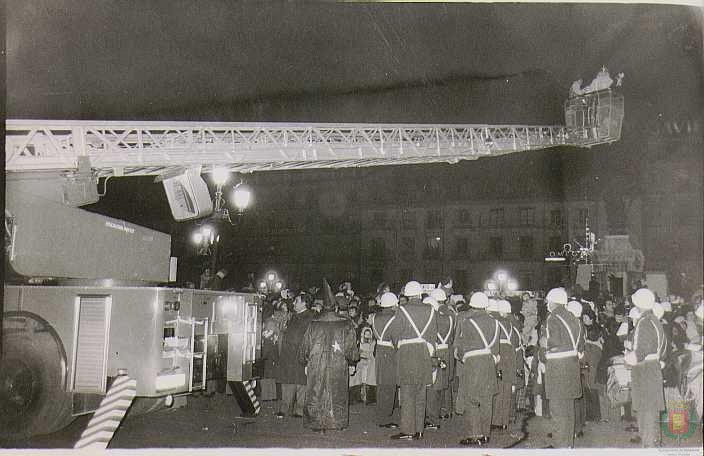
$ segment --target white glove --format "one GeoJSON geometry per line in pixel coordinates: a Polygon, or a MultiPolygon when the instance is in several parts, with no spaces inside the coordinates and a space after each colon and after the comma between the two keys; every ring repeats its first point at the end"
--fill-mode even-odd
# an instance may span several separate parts
{"type": "Polygon", "coordinates": [[[494,360],[494,363],[497,364],[499,363],[501,358],[500,355],[492,355],[494,360]]]}
{"type": "Polygon", "coordinates": [[[584,355],[584,353],[582,352],[578,352],[578,358],[579,360],[583,359],[584,355]]]}
{"type": "Polygon", "coordinates": [[[629,350],[632,350],[632,341],[628,340],[627,340],[625,341],[624,342],[624,347],[629,350]]]}

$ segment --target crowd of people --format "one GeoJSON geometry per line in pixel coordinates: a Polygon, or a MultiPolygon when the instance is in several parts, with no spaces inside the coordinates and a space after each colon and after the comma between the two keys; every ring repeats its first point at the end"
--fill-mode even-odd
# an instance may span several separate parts
{"type": "Polygon", "coordinates": [[[585,421],[609,421],[633,433],[632,441],[646,447],[658,445],[663,414],[675,404],[689,404],[702,422],[702,295],[696,295],[688,303],[676,296],[659,299],[647,288],[638,289],[621,302],[605,294],[589,299],[562,288],[551,289],[547,294],[527,292],[511,297],[488,295],[480,290],[465,296],[454,291],[451,278],[431,289],[411,280],[396,295],[387,284],[380,285],[376,294],[365,299],[358,297],[346,281],[334,293],[325,280],[322,287],[296,292],[285,290],[265,301],[262,352],[265,369],[260,384],[260,400],[277,400],[277,418],[302,417],[309,427],[320,432],[348,427],[349,404],[359,402],[376,407],[376,425],[395,430],[390,439],[417,440],[428,430],[438,429],[444,420],[462,420],[461,445],[479,446],[488,444],[493,432],[507,432],[517,437],[523,433],[525,420],[533,416],[549,417],[552,424],[552,447],[569,448],[583,435],[585,421]]]}

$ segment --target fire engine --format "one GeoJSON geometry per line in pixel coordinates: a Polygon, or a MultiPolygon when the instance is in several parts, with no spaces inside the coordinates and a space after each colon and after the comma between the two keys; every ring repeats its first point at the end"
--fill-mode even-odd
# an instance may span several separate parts
{"type": "Polygon", "coordinates": [[[5,228],[6,266],[21,279],[5,283],[2,328],[3,367],[0,371],[0,436],[17,437],[48,433],[66,426],[75,416],[95,411],[115,377],[125,372],[136,381],[136,396],[150,398],[180,395],[204,389],[209,378],[224,378],[236,385],[256,378],[252,368],[260,351],[260,295],[170,287],[170,236],[113,218],[85,211],[79,207],[97,201],[99,178],[151,175],[162,181],[174,216],[178,220],[202,217],[213,210],[202,176],[223,165],[234,172],[313,168],[350,167],[458,161],[558,146],[588,147],[619,140],[623,115],[623,97],[615,90],[607,89],[572,97],[565,103],[565,126],[481,125],[317,124],[15,120],[6,120],[6,199],[5,228]]]}

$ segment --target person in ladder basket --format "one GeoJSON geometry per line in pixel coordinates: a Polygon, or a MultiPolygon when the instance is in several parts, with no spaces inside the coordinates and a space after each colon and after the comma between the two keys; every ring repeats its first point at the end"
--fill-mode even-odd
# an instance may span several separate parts
{"type": "Polygon", "coordinates": [[[436,312],[432,307],[421,302],[422,288],[419,282],[411,281],[404,286],[404,295],[408,297],[408,303],[398,308],[394,321],[389,329],[391,337],[398,349],[397,356],[397,368],[400,391],[401,420],[400,433],[391,436],[392,439],[401,440],[421,439],[423,434],[426,408],[426,387],[432,383],[432,369],[435,346],[434,342],[437,331],[437,323],[436,312]]]}
{"type": "Polygon", "coordinates": [[[453,403],[452,399],[451,380],[454,376],[454,360],[451,354],[456,319],[456,315],[447,305],[447,296],[443,288],[435,288],[430,293],[430,297],[435,299],[438,304],[436,309],[438,316],[437,353],[440,365],[435,382],[428,392],[428,417],[430,424],[437,423],[439,419],[449,419],[453,403]]]}
{"type": "Polygon", "coordinates": [[[379,299],[381,310],[372,315],[372,330],[376,339],[375,355],[377,388],[376,405],[377,424],[383,428],[398,429],[398,424],[394,423],[392,419],[396,397],[397,377],[397,357],[396,350],[388,335],[389,329],[395,318],[395,314],[399,299],[391,292],[384,292],[379,299]]]}
{"type": "Polygon", "coordinates": [[[566,291],[562,288],[550,289],[545,299],[547,303],[549,314],[546,321],[546,349],[544,353],[545,371],[545,393],[550,405],[551,418],[553,423],[554,446],[560,448],[573,448],[575,429],[575,400],[582,395],[579,360],[583,356],[584,340],[579,320],[566,309],[568,298],[566,291]]]}
{"type": "Polygon", "coordinates": [[[658,420],[660,412],[665,409],[662,372],[660,359],[666,347],[665,333],[661,324],[652,311],[655,301],[654,295],[650,290],[643,288],[636,291],[631,297],[632,302],[640,311],[640,316],[635,325],[632,350],[627,350],[624,357],[625,362],[631,366],[632,400],[632,408],[637,411],[638,432],[643,447],[652,447],[656,445],[659,439],[658,420]]]}
{"type": "Polygon", "coordinates": [[[495,365],[499,360],[499,324],[485,309],[489,306],[488,297],[483,292],[475,292],[470,299],[470,311],[459,314],[454,345],[454,354],[458,362],[456,366],[459,378],[459,384],[456,402],[456,412],[464,417],[469,436],[459,442],[463,445],[483,445],[489,442],[493,409],[492,398],[497,392],[497,374],[495,365]]]}

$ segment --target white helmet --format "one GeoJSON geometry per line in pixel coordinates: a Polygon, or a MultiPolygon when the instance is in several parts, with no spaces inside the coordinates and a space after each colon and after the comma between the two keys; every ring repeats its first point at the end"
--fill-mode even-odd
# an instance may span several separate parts
{"type": "Polygon", "coordinates": [[[636,307],[632,307],[629,312],[629,313],[628,317],[635,321],[636,320],[639,318],[640,318],[641,314],[640,310],[636,307]]]}
{"type": "Polygon", "coordinates": [[[436,288],[432,290],[431,291],[429,295],[433,298],[438,302],[443,302],[447,300],[447,298],[446,294],[444,290],[440,288],[436,288]]]}
{"type": "Polygon", "coordinates": [[[492,312],[498,312],[499,310],[499,300],[491,298],[489,298],[488,301],[487,311],[492,312]]]}
{"type": "Polygon", "coordinates": [[[389,292],[385,292],[381,297],[380,302],[380,307],[385,308],[393,307],[397,305],[398,304],[398,300],[397,296],[393,293],[389,292]]]}
{"type": "Polygon", "coordinates": [[[403,294],[408,297],[420,296],[422,293],[422,287],[420,283],[416,281],[410,281],[405,285],[404,289],[403,294]]]}
{"type": "Polygon", "coordinates": [[[635,306],[642,310],[647,310],[652,309],[655,302],[655,297],[653,293],[649,290],[645,288],[642,288],[632,294],[631,300],[635,306]]]}
{"type": "Polygon", "coordinates": [[[663,307],[664,312],[672,312],[672,304],[668,301],[664,301],[659,304],[663,307]]]}
{"type": "Polygon", "coordinates": [[[469,305],[474,308],[478,308],[483,309],[488,307],[489,302],[488,298],[486,294],[482,292],[476,292],[472,294],[470,300],[469,305]]]}
{"type": "Polygon", "coordinates": [[[439,308],[439,304],[436,299],[430,296],[428,296],[424,298],[422,302],[425,304],[429,304],[430,305],[435,309],[437,310],[439,308]]]}
{"type": "Polygon", "coordinates": [[[657,319],[661,319],[664,315],[665,311],[664,307],[659,303],[655,302],[653,306],[653,313],[657,319]]]}
{"type": "Polygon", "coordinates": [[[700,304],[695,311],[695,316],[702,320],[704,319],[704,304],[700,304]]]}
{"type": "Polygon", "coordinates": [[[567,305],[568,301],[568,297],[566,292],[564,288],[553,288],[547,293],[545,300],[552,303],[562,305],[567,305]]]}
{"type": "Polygon", "coordinates": [[[581,303],[577,301],[570,301],[567,305],[567,310],[578,318],[580,318],[583,309],[581,303]]]}
{"type": "Polygon", "coordinates": [[[506,315],[510,314],[512,310],[510,302],[502,299],[503,300],[499,300],[498,304],[498,308],[499,312],[506,315]]]}

